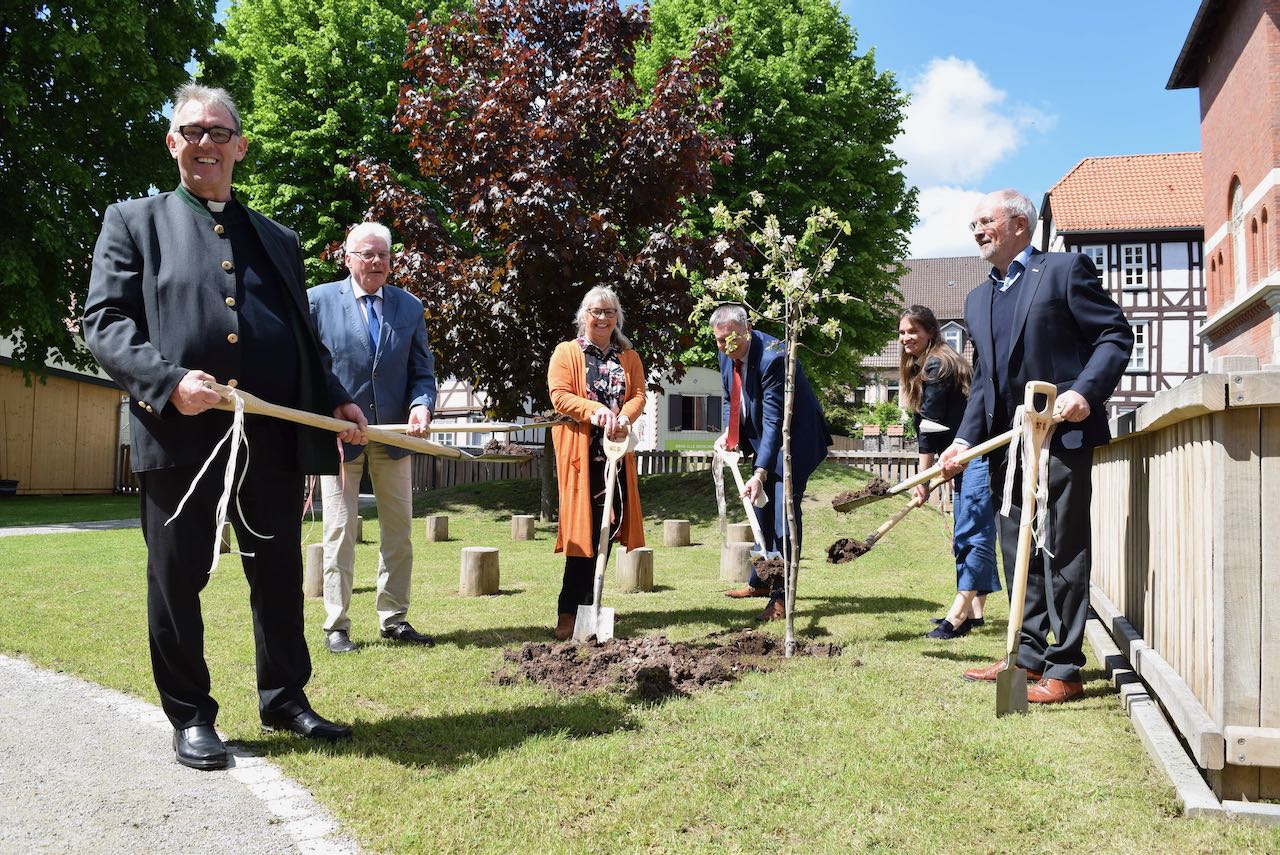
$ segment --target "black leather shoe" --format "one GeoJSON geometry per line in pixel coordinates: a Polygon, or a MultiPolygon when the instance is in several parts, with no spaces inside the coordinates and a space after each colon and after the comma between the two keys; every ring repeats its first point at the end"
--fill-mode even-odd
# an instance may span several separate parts
{"type": "Polygon", "coordinates": [[[944,619],[941,623],[937,625],[934,629],[925,635],[926,638],[948,640],[962,637],[969,634],[973,627],[972,619],[967,619],[961,623],[959,627],[953,627],[949,621],[944,619]]]}
{"type": "MultiPolygon", "coordinates": [[[[967,618],[971,628],[975,628],[984,626],[985,622],[984,618],[967,618]]],[[[938,618],[931,618],[930,621],[933,625],[937,626],[943,623],[949,622],[946,617],[942,617],[938,618]]]]}
{"type": "Polygon", "coordinates": [[[401,622],[381,631],[381,638],[402,642],[417,644],[429,647],[434,646],[435,642],[432,637],[418,632],[407,622],[401,622]]]}
{"type": "Polygon", "coordinates": [[[212,770],[225,768],[228,764],[228,754],[225,746],[212,725],[198,725],[173,731],[173,745],[177,761],[187,767],[203,770],[212,770]]]}
{"type": "Polygon", "coordinates": [[[336,630],[326,634],[326,641],[328,649],[331,653],[337,654],[353,652],[357,650],[357,646],[350,640],[348,631],[344,630],[336,630]]]}
{"type": "Polygon", "coordinates": [[[259,717],[265,730],[286,730],[306,738],[328,741],[350,739],[352,735],[351,728],[327,720],[311,710],[305,710],[295,715],[279,714],[263,714],[259,717]]]}

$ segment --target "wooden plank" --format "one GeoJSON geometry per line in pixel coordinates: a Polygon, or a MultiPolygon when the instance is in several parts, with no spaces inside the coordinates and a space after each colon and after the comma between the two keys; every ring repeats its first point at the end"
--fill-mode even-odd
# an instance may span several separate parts
{"type": "Polygon", "coordinates": [[[1258,727],[1226,726],[1224,730],[1229,759],[1234,764],[1243,766],[1280,767],[1280,727],[1258,727]]]}
{"type": "MultiPolygon", "coordinates": [[[[1260,726],[1273,729],[1280,728],[1280,524],[1276,524],[1280,506],[1280,408],[1268,407],[1260,411],[1261,464],[1260,505],[1269,516],[1267,524],[1262,526],[1261,559],[1261,670],[1260,726]]],[[[1280,800],[1280,768],[1271,768],[1261,772],[1259,797],[1280,800]]],[[[1269,765],[1280,767],[1280,761],[1269,765]]]]}
{"type": "Polygon", "coordinates": [[[1223,374],[1204,374],[1189,379],[1171,389],[1163,390],[1150,402],[1139,408],[1135,413],[1131,430],[1121,433],[1129,426],[1112,422],[1113,433],[1118,439],[1137,433],[1145,433],[1192,418],[1209,413],[1221,411],[1226,408],[1226,393],[1227,377],[1223,374]]]}
{"type": "MultiPolygon", "coordinates": [[[[1212,419],[1215,448],[1213,491],[1218,498],[1214,510],[1214,565],[1216,643],[1213,663],[1216,703],[1212,713],[1220,727],[1235,725],[1256,727],[1260,725],[1260,596],[1261,535],[1260,512],[1259,410],[1248,408],[1215,413],[1212,419]]],[[[1226,770],[1221,778],[1221,798],[1258,799],[1259,780],[1256,770],[1226,770]]]]}
{"type": "Polygon", "coordinates": [[[1170,719],[1182,735],[1198,765],[1206,769],[1223,769],[1225,761],[1225,741],[1222,730],[1171,666],[1143,639],[1111,600],[1095,585],[1091,585],[1090,601],[1101,622],[1109,631],[1117,646],[1168,712],[1170,719]]]}
{"type": "Polygon", "coordinates": [[[19,481],[19,490],[23,492],[30,483],[31,447],[34,413],[34,388],[26,385],[21,371],[6,367],[0,367],[0,428],[4,434],[0,439],[0,478],[15,479],[19,481]]]}
{"type": "Polygon", "coordinates": [[[75,382],[64,378],[50,377],[45,384],[36,383],[32,423],[34,430],[31,439],[31,470],[28,488],[32,490],[60,492],[70,490],[74,484],[74,456],[67,454],[68,430],[77,423],[78,395],[75,382]]]}
{"type": "Polygon", "coordinates": [[[1228,389],[1227,403],[1229,407],[1267,407],[1280,405],[1280,371],[1270,370],[1233,373],[1228,375],[1228,389]]]}
{"type": "Polygon", "coordinates": [[[120,391],[89,384],[79,383],[78,388],[78,400],[74,450],[73,490],[77,492],[110,492],[114,487],[115,476],[114,469],[119,429],[120,391]]]}

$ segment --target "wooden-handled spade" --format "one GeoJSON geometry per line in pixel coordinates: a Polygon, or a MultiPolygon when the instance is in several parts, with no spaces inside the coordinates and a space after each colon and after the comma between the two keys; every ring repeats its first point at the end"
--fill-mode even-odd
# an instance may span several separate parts
{"type": "Polygon", "coordinates": [[[635,432],[621,426],[619,430],[627,430],[626,438],[612,441],[607,435],[601,440],[606,458],[606,481],[603,512],[599,536],[593,589],[594,595],[592,605],[579,605],[575,621],[573,637],[576,642],[587,642],[594,636],[599,644],[614,638],[614,609],[601,606],[605,573],[609,552],[609,534],[614,491],[617,485],[618,465],[625,454],[634,450],[638,442],[635,432]]]}
{"type": "MultiPolygon", "coordinates": [[[[866,538],[865,543],[868,549],[873,546],[891,529],[913,510],[923,505],[924,500],[916,496],[913,500],[882,524],[866,538]]],[[[929,482],[930,492],[949,480],[940,475],[929,482]]]]}
{"type": "MultiPolygon", "coordinates": [[[[205,386],[220,395],[224,399],[213,407],[222,410],[235,410],[233,395],[240,396],[246,413],[268,416],[299,424],[337,433],[356,428],[357,424],[345,420],[271,403],[243,390],[206,380],[205,386]]],[[[486,454],[472,455],[459,448],[448,446],[425,439],[370,425],[364,432],[368,438],[387,445],[440,457],[486,461],[516,462],[531,459],[531,455],[486,454]]]]}
{"type": "Polygon", "coordinates": [[[1034,380],[1026,385],[1024,420],[1029,429],[1029,448],[1023,455],[1022,500],[1013,587],[1010,593],[1010,614],[1008,624],[1005,667],[996,677],[996,716],[1027,712],[1027,671],[1017,665],[1029,570],[1040,458],[1043,452],[1044,441],[1055,423],[1062,418],[1052,416],[1056,399],[1056,389],[1052,384],[1034,380]],[[1038,411],[1034,407],[1034,397],[1037,393],[1046,396],[1045,409],[1038,411]]]}
{"type": "MultiPolygon", "coordinates": [[[[861,495],[837,503],[833,501],[832,508],[839,512],[848,512],[867,504],[899,494],[942,474],[942,464],[939,463],[895,485],[883,493],[861,495]]],[[[1013,431],[1009,430],[959,453],[953,458],[955,463],[966,463],[1008,444],[1013,439],[1013,431]]],[[[1041,381],[1031,381],[1028,386],[1035,384],[1041,391],[1046,384],[1041,381]]],[[[1061,415],[1054,415],[1050,418],[1055,424],[1062,421],[1061,415]]]]}
{"type": "MultiPolygon", "coordinates": [[[[738,467],[743,453],[739,450],[724,450],[721,440],[717,440],[716,449],[722,461],[732,471],[740,496],[745,489],[745,485],[738,467]]],[[[749,524],[751,528],[756,546],[761,556],[768,557],[762,531],[750,500],[742,496],[741,500],[749,524]]],[[[766,494],[762,491],[754,506],[764,508],[769,500],[766,494]]]]}

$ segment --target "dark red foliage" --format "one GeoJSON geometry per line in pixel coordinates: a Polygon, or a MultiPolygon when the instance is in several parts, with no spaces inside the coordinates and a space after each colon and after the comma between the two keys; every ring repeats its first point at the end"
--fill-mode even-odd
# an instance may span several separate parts
{"type": "Polygon", "coordinates": [[[731,142],[704,133],[719,117],[717,65],[728,47],[720,31],[701,32],[688,60],[672,60],[650,92],[641,92],[632,76],[636,47],[649,36],[648,8],[609,0],[479,0],[442,26],[420,18],[411,26],[396,124],[428,185],[436,189],[430,199],[421,191],[422,181],[401,181],[381,164],[363,161],[355,172],[370,196],[370,215],[388,224],[406,248],[397,265],[397,281],[423,298],[441,374],[464,377],[489,396],[501,417],[520,411],[526,398],[546,406],[545,372],[553,345],[576,334],[575,311],[586,289],[603,283],[618,290],[626,316],[626,328],[649,370],[674,367],[692,303],[686,281],[668,270],[677,259],[693,269],[703,266],[710,242],[687,236],[680,213],[712,187],[711,162],[731,159],[731,142]]]}

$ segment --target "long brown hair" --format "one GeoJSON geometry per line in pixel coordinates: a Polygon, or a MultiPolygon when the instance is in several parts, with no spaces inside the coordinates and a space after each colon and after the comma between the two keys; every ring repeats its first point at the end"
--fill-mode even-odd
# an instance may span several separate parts
{"type": "Polygon", "coordinates": [[[971,369],[959,353],[942,339],[938,322],[932,310],[925,306],[911,305],[899,320],[908,319],[928,337],[928,343],[920,357],[914,357],[903,348],[900,353],[900,397],[907,410],[918,413],[923,396],[925,383],[924,368],[929,360],[936,357],[941,361],[938,379],[952,376],[967,398],[970,389],[971,369]]]}

